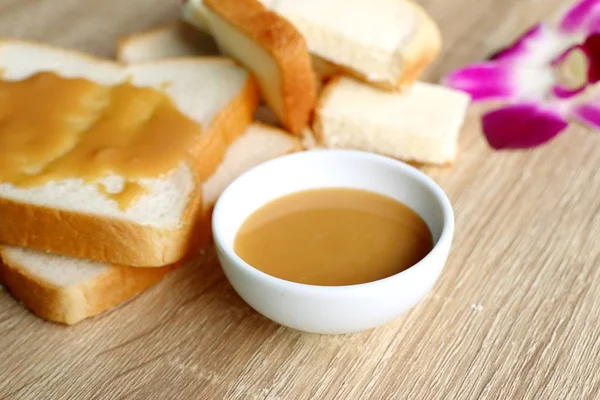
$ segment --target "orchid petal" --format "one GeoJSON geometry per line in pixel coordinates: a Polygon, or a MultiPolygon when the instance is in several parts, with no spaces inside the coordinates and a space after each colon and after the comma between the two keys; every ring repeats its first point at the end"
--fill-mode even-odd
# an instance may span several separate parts
{"type": "Polygon", "coordinates": [[[553,95],[559,99],[567,99],[575,96],[585,91],[585,86],[584,86],[577,88],[571,89],[563,86],[557,85],[552,88],[552,91],[553,95]]]}
{"type": "Polygon", "coordinates": [[[600,131],[600,104],[584,103],[576,106],[571,109],[571,114],[575,119],[581,123],[596,129],[600,131]]]}
{"type": "Polygon", "coordinates": [[[559,26],[560,31],[566,34],[589,33],[594,32],[597,28],[593,22],[598,20],[598,14],[600,14],[600,0],[581,0],[567,11],[560,23],[559,26]]]}
{"type": "Polygon", "coordinates": [[[545,25],[540,23],[533,27],[511,45],[493,55],[490,59],[497,62],[511,62],[526,58],[530,51],[531,47],[541,40],[543,40],[544,35],[547,28],[545,25]]]}
{"type": "Polygon", "coordinates": [[[600,33],[600,12],[599,12],[594,15],[590,17],[590,20],[588,26],[588,32],[589,34],[593,34],[600,33]]]}
{"type": "Polygon", "coordinates": [[[473,64],[462,69],[457,70],[448,75],[444,80],[444,84],[455,89],[463,91],[471,95],[473,101],[479,101],[492,99],[501,100],[506,100],[514,98],[518,93],[514,80],[514,73],[512,67],[500,65],[490,62],[484,63],[473,64]]]}
{"type": "Polygon", "coordinates": [[[588,82],[593,84],[600,81],[600,33],[596,33],[588,37],[585,42],[581,45],[581,49],[584,51],[588,58],[589,67],[588,74],[588,82]]]}
{"type": "Polygon", "coordinates": [[[536,25],[512,45],[496,54],[492,57],[492,61],[499,63],[503,63],[516,64],[531,67],[539,67],[546,66],[571,47],[577,44],[576,38],[563,35],[547,25],[542,23],[536,25]]]}
{"type": "Polygon", "coordinates": [[[495,149],[523,149],[532,148],[546,143],[555,137],[568,126],[568,122],[556,112],[551,110],[545,109],[535,104],[517,104],[495,110],[484,115],[482,122],[483,126],[483,130],[489,144],[495,149]]]}

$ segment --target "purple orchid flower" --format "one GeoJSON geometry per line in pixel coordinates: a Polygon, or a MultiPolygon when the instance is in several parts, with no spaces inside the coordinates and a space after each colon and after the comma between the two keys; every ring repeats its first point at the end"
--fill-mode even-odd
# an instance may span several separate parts
{"type": "Polygon", "coordinates": [[[505,105],[484,115],[482,119],[482,127],[489,144],[495,149],[519,149],[536,147],[550,141],[567,127],[569,119],[600,130],[600,0],[581,0],[567,11],[556,27],[541,23],[535,26],[512,45],[493,56],[490,61],[473,64],[449,74],[443,81],[446,85],[469,93],[474,101],[501,101],[505,105]]]}

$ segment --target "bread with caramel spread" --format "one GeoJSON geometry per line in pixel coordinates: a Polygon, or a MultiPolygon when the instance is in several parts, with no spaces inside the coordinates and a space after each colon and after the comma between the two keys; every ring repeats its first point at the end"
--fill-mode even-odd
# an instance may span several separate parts
{"type": "Polygon", "coordinates": [[[131,266],[156,267],[178,262],[188,251],[195,222],[202,211],[202,181],[213,173],[221,161],[229,145],[243,133],[250,123],[257,104],[258,92],[252,77],[231,60],[223,58],[198,58],[161,60],[124,67],[114,62],[97,59],[87,55],[28,42],[2,41],[0,45],[0,66],[3,72],[0,87],[0,197],[0,242],[70,256],[131,266]]]}
{"type": "MultiPolygon", "coordinates": [[[[135,268],[44,253],[39,251],[11,246],[0,246],[0,282],[20,301],[35,314],[42,318],[59,323],[73,324],[109,309],[144,291],[159,281],[173,269],[183,265],[184,261],[162,268],[135,268]]],[[[279,129],[255,122],[228,149],[223,161],[212,175],[203,185],[204,199],[204,209],[209,210],[226,185],[233,179],[251,167],[268,160],[301,149],[300,140],[279,129]]],[[[209,213],[200,217],[195,236],[196,248],[200,248],[210,241],[209,213]]]]}

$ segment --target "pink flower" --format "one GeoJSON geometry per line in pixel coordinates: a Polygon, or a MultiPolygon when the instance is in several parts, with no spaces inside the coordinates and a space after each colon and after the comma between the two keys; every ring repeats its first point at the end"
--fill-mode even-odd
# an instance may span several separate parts
{"type": "Polygon", "coordinates": [[[566,12],[557,27],[541,23],[535,26],[512,45],[493,56],[490,61],[473,64],[449,74],[443,81],[446,85],[469,93],[474,101],[490,101],[503,102],[504,106],[484,115],[482,119],[483,131],[490,145],[496,149],[532,148],[550,141],[567,127],[569,118],[600,131],[600,0],[581,0],[566,12]]]}

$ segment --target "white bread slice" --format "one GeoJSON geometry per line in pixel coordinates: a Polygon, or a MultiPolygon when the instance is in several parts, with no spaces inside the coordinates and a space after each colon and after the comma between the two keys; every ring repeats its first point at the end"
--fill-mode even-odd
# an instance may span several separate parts
{"type": "Polygon", "coordinates": [[[210,175],[219,164],[229,144],[243,132],[250,122],[257,103],[257,92],[254,82],[246,72],[227,59],[174,59],[123,67],[113,62],[100,60],[84,54],[22,41],[1,41],[0,46],[0,66],[5,80],[20,80],[40,71],[51,71],[65,77],[81,77],[101,84],[112,85],[128,79],[135,85],[162,88],[166,82],[170,85],[164,89],[183,113],[200,123],[204,130],[195,149],[197,159],[192,166],[182,160],[181,166],[164,177],[138,181],[149,191],[125,211],[121,209],[116,201],[108,198],[98,191],[97,182],[105,183],[108,190],[118,192],[123,185],[123,177],[111,176],[86,184],[80,179],[66,179],[31,188],[22,188],[6,183],[0,183],[0,242],[77,257],[134,266],[163,266],[180,260],[188,250],[193,222],[201,209],[201,199],[198,180],[210,175]]]}
{"type": "Polygon", "coordinates": [[[286,129],[297,135],[308,124],[311,112],[314,107],[316,95],[315,82],[310,59],[304,39],[292,25],[282,18],[266,9],[256,0],[204,0],[204,13],[212,34],[222,52],[237,59],[254,74],[260,87],[263,98],[286,129]]]}
{"type": "Polygon", "coordinates": [[[470,100],[467,94],[438,85],[417,82],[404,92],[399,93],[383,91],[348,77],[339,77],[330,82],[325,89],[317,107],[313,129],[319,140],[325,147],[355,149],[376,152],[407,161],[437,164],[448,164],[454,162],[457,152],[458,138],[470,100]]]}
{"type": "Polygon", "coordinates": [[[224,161],[217,169],[210,179],[204,183],[203,188],[205,210],[215,203],[219,195],[232,180],[251,167],[273,158],[277,156],[301,150],[302,146],[300,140],[277,128],[256,122],[248,128],[245,134],[229,147],[224,161]]]}
{"type": "Polygon", "coordinates": [[[210,33],[210,27],[207,14],[206,13],[206,8],[204,4],[204,0],[184,0],[181,12],[181,19],[186,22],[192,25],[197,29],[205,33],[210,33]]]}
{"type": "Polygon", "coordinates": [[[107,264],[102,262],[66,257],[23,248],[8,246],[0,246],[0,281],[13,296],[17,300],[39,317],[47,320],[71,325],[109,309],[127,300],[144,291],[156,283],[175,267],[184,262],[180,261],[174,265],[157,268],[134,268],[107,264]]]}
{"type": "Polygon", "coordinates": [[[441,45],[441,35],[436,24],[420,6],[411,1],[401,0],[302,0],[261,0],[267,7],[290,21],[302,34],[306,39],[310,52],[340,67],[358,79],[388,90],[397,90],[407,86],[419,78],[425,67],[429,65],[439,53],[441,45]]]}
{"type": "MultiPolygon", "coordinates": [[[[210,28],[203,0],[187,0],[182,7],[182,20],[186,23],[194,27],[200,32],[210,35],[210,28]]],[[[318,90],[324,81],[331,78],[339,72],[339,68],[333,64],[318,56],[310,53],[313,71],[316,79],[316,88],[318,90]]],[[[167,51],[159,42],[158,36],[154,41],[151,53],[156,54],[162,48],[164,49],[163,54],[155,58],[165,58],[167,51]]],[[[153,31],[149,31],[147,39],[149,39],[153,31]]],[[[183,47],[181,44],[177,45],[172,46],[179,48],[183,47]]],[[[170,33],[169,36],[177,36],[170,33]]],[[[137,49],[131,49],[134,53],[137,49]]],[[[130,45],[130,43],[123,43],[126,45],[130,45]]]]}
{"type": "Polygon", "coordinates": [[[121,62],[127,64],[132,64],[153,61],[168,58],[175,58],[195,56],[216,56],[220,54],[217,46],[212,37],[208,34],[182,21],[178,21],[173,23],[164,25],[147,31],[133,34],[119,39],[117,47],[116,59],[121,62]]]}
{"type": "MultiPolygon", "coordinates": [[[[44,253],[34,250],[8,246],[0,246],[0,281],[13,295],[38,316],[51,321],[68,324],[73,324],[109,309],[142,292],[157,282],[173,269],[183,264],[183,261],[167,267],[157,268],[132,268],[44,253]]],[[[223,161],[212,176],[203,185],[205,209],[210,209],[222,191],[229,182],[246,170],[260,163],[301,149],[298,139],[276,128],[256,123],[251,125],[245,133],[230,146],[223,161]]],[[[199,248],[208,243],[210,235],[209,213],[204,216],[196,235],[196,242],[199,248]]]]}

